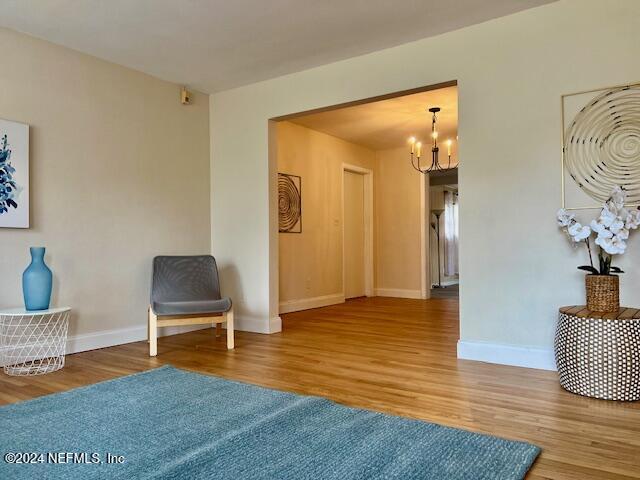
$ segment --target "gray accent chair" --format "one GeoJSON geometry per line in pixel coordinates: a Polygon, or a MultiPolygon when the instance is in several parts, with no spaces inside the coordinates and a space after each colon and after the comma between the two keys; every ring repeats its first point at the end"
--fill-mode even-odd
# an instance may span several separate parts
{"type": "Polygon", "coordinates": [[[227,349],[234,349],[234,327],[232,303],[230,298],[221,296],[217,267],[214,257],[207,255],[198,256],[158,256],[154,258],[151,293],[151,301],[148,312],[149,344],[150,356],[157,356],[157,327],[208,324],[216,325],[216,336],[220,335],[222,323],[227,322],[227,349]]]}

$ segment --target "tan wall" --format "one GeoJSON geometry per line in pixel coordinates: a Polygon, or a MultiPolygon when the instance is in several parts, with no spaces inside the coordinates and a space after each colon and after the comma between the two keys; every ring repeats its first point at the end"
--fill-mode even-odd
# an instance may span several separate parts
{"type": "Polygon", "coordinates": [[[179,86],[5,29],[0,29],[4,70],[0,78],[0,117],[29,124],[31,148],[31,229],[0,229],[0,307],[18,306],[22,304],[21,274],[29,262],[29,246],[41,245],[47,247],[46,260],[54,272],[54,305],[70,305],[74,310],[70,334],[82,334],[127,328],[125,332],[111,332],[109,338],[144,338],[149,291],[151,258],[158,254],[208,253],[210,249],[208,97],[197,93],[193,95],[194,105],[184,106],[179,103],[179,86]]]}
{"type": "Polygon", "coordinates": [[[375,183],[377,235],[376,239],[376,288],[379,294],[397,296],[419,296],[421,291],[421,239],[420,235],[421,223],[421,175],[412,168],[408,159],[406,146],[398,149],[385,150],[376,152],[378,174],[375,183]]]}
{"type": "Polygon", "coordinates": [[[343,282],[342,191],[342,163],[357,165],[374,170],[374,283],[376,294],[391,296],[420,296],[421,287],[420,216],[421,209],[420,200],[421,176],[408,164],[406,147],[375,152],[361,146],[288,122],[277,123],[278,171],[301,176],[303,197],[303,234],[279,233],[279,284],[281,311],[339,302],[344,294],[343,282]],[[314,302],[299,302],[304,299],[314,302]]]}
{"type": "Polygon", "coordinates": [[[330,296],[337,297],[343,295],[342,226],[342,164],[346,163],[375,170],[375,153],[368,149],[289,122],[279,122],[276,127],[278,172],[302,176],[302,234],[279,233],[279,281],[280,303],[330,296]]]}

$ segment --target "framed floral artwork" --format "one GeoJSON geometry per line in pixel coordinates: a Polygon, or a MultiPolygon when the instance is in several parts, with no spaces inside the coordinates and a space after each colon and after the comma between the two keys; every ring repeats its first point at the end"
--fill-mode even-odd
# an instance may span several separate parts
{"type": "Polygon", "coordinates": [[[29,198],[29,126],[22,123],[0,119],[0,227],[11,228],[29,228],[30,215],[29,198]]]}

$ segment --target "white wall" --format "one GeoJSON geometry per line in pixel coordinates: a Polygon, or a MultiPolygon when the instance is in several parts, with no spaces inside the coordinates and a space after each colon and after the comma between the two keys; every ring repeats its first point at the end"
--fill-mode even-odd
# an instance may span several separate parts
{"type": "MultiPolygon", "coordinates": [[[[212,245],[222,264],[231,271],[241,309],[264,331],[271,331],[278,300],[269,294],[278,288],[273,276],[278,259],[271,246],[278,235],[274,223],[270,229],[269,206],[275,178],[269,175],[268,118],[445,81],[457,80],[459,89],[460,194],[461,340],[499,353],[498,345],[532,346],[549,357],[558,306],[584,302],[583,277],[574,267],[584,261],[584,255],[571,249],[555,225],[554,216],[560,202],[560,94],[640,80],[640,31],[637,27],[640,16],[640,1],[566,0],[417,42],[213,95],[211,101],[212,245]]],[[[639,305],[640,269],[628,268],[638,263],[640,238],[632,238],[628,254],[620,266],[628,270],[622,281],[622,299],[625,304],[639,305]]]]}
{"type": "Polygon", "coordinates": [[[31,155],[31,229],[0,229],[0,307],[20,306],[22,302],[21,275],[28,264],[30,246],[47,246],[46,260],[54,273],[53,305],[70,305],[74,312],[69,333],[75,337],[72,350],[91,348],[140,339],[146,337],[146,309],[148,305],[152,256],[160,254],[208,253],[210,248],[208,96],[195,93],[193,106],[180,105],[178,86],[71,50],[0,28],[3,70],[0,80],[0,117],[29,124],[31,155]]]}

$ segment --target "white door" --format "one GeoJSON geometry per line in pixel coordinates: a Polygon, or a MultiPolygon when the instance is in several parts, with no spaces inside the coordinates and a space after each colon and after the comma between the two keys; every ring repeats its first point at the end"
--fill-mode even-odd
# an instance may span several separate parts
{"type": "Polygon", "coordinates": [[[345,171],[344,176],[344,260],[345,298],[351,298],[365,296],[365,264],[364,231],[364,175],[345,171]]]}

